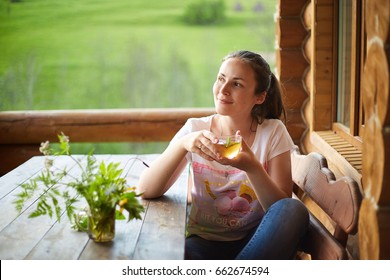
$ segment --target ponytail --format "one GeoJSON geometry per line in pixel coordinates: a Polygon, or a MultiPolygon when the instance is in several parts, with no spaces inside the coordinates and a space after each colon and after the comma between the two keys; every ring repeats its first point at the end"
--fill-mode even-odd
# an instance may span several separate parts
{"type": "Polygon", "coordinates": [[[257,119],[260,124],[266,119],[281,119],[286,120],[286,115],[284,107],[282,100],[282,96],[280,84],[278,80],[272,72],[269,77],[269,84],[266,90],[261,90],[256,92],[259,94],[265,91],[266,93],[265,101],[261,104],[255,105],[253,108],[251,113],[253,118],[257,119]]]}

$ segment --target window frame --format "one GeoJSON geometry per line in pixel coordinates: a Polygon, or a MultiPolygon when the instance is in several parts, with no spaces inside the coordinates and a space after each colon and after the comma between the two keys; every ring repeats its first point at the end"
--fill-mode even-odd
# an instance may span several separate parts
{"type": "MultiPolygon", "coordinates": [[[[336,82],[334,93],[332,108],[333,116],[332,130],[337,133],[348,142],[358,149],[362,149],[363,136],[364,132],[364,111],[361,94],[361,80],[366,51],[366,34],[365,36],[364,13],[365,1],[352,1],[352,9],[351,58],[351,63],[350,67],[351,71],[351,77],[349,87],[351,91],[350,98],[350,122],[349,127],[337,121],[337,115],[338,83],[341,81],[338,81],[338,44],[339,30],[335,28],[334,41],[334,49],[336,56],[334,65],[335,69],[334,73],[336,82]]],[[[337,24],[335,26],[339,26],[338,13],[339,15],[338,3],[334,7],[334,13],[337,24]]]]}

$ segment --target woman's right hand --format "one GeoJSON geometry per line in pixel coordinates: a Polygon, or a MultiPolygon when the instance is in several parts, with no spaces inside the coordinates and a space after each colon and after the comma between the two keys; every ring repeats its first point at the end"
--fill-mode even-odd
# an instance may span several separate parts
{"type": "Polygon", "coordinates": [[[214,146],[218,141],[217,137],[211,132],[207,130],[193,132],[182,138],[184,147],[188,152],[195,153],[207,160],[212,161],[217,158],[215,146],[214,146]]]}

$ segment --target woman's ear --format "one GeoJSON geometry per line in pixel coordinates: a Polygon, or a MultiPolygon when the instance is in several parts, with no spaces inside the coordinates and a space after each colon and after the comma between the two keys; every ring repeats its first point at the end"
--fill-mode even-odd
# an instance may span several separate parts
{"type": "Polygon", "coordinates": [[[256,100],[256,104],[259,104],[257,105],[264,103],[267,93],[268,92],[264,91],[259,95],[257,95],[256,100]]]}

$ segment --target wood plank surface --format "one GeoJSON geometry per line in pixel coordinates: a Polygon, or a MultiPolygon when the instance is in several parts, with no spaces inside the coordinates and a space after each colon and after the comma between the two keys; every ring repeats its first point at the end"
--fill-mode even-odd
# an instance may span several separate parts
{"type": "Polygon", "coordinates": [[[41,170],[42,166],[41,163],[40,165],[41,161],[39,158],[33,158],[29,161],[25,163],[27,164],[20,166],[15,169],[12,174],[7,174],[1,177],[0,178],[0,198],[2,198],[10,192],[14,190],[19,184],[23,183],[26,178],[32,176],[36,173],[41,170]]]}
{"type": "MultiPolygon", "coordinates": [[[[0,259],[38,259],[42,260],[101,259],[183,259],[187,200],[187,190],[188,174],[186,170],[174,185],[162,198],[153,200],[142,200],[145,210],[142,216],[142,220],[133,220],[127,223],[127,220],[116,220],[116,234],[113,242],[103,243],[96,243],[89,238],[87,233],[74,231],[64,212],[60,223],[54,218],[46,216],[35,218],[27,218],[34,209],[39,193],[28,201],[20,214],[16,211],[14,203],[15,196],[20,190],[19,185],[36,175],[44,165],[44,157],[35,157],[0,179],[0,189],[4,188],[0,201],[0,259]]],[[[155,159],[158,155],[97,155],[98,161],[113,162],[120,162],[120,166],[130,186],[136,186],[143,170],[155,159]]],[[[70,170],[70,176],[77,176],[80,172],[79,168],[72,168],[78,165],[68,157],[60,157],[56,162],[56,166],[62,167],[67,166],[70,170]]],[[[86,206],[85,202],[80,201],[79,205],[81,209],[86,206]]],[[[79,155],[78,159],[84,158],[79,155]]]]}
{"type": "Polygon", "coordinates": [[[185,227],[180,226],[186,222],[186,211],[182,210],[186,208],[182,206],[187,205],[187,185],[188,183],[187,176],[181,176],[176,183],[168,192],[169,196],[165,196],[161,199],[155,200],[150,200],[149,204],[147,217],[145,217],[141,233],[138,240],[135,252],[134,259],[176,259],[179,254],[184,259],[184,251],[180,248],[184,248],[184,243],[185,227]]]}

